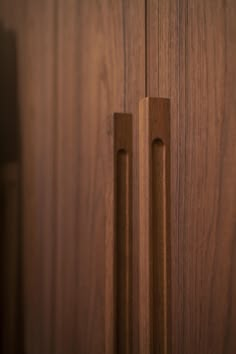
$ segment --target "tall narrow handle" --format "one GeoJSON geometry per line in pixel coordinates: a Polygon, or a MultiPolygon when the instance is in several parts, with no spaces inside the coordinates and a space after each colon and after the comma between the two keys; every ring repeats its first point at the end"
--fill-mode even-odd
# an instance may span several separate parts
{"type": "Polygon", "coordinates": [[[113,246],[107,248],[107,268],[112,269],[111,273],[109,269],[110,276],[106,279],[108,286],[106,309],[110,324],[106,324],[108,329],[106,335],[106,354],[132,354],[132,338],[132,161],[132,115],[125,113],[115,113],[113,116],[113,139],[114,182],[113,186],[114,204],[113,233],[108,237],[113,239],[108,242],[113,246]]]}
{"type": "Polygon", "coordinates": [[[168,334],[170,328],[169,317],[169,303],[170,289],[169,287],[170,275],[169,263],[170,251],[169,239],[170,235],[170,103],[168,99],[160,98],[146,98],[140,101],[139,132],[139,200],[140,206],[139,223],[140,277],[140,354],[169,354],[170,338],[168,334]]]}

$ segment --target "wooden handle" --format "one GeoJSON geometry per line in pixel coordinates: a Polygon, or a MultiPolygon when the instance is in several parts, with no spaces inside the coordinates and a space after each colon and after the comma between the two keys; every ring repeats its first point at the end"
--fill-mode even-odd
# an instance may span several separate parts
{"type": "Polygon", "coordinates": [[[140,215],[139,219],[140,243],[139,242],[140,251],[140,354],[170,354],[169,318],[170,274],[169,266],[170,248],[169,244],[170,228],[170,126],[170,103],[168,99],[160,98],[146,98],[140,101],[139,132],[139,189],[140,215]]]}
{"type": "Polygon", "coordinates": [[[113,183],[114,204],[113,234],[108,237],[114,239],[107,241],[107,260],[108,278],[106,279],[107,285],[106,317],[112,325],[106,324],[107,328],[106,335],[106,354],[131,354],[132,338],[132,118],[131,114],[121,113],[115,113],[113,117],[114,143],[113,159],[114,163],[114,185],[113,183]],[[113,269],[111,274],[109,269],[113,269]]]}
{"type": "Polygon", "coordinates": [[[132,299],[132,171],[132,117],[128,114],[114,114],[115,142],[115,151],[114,149],[115,164],[114,168],[115,174],[115,254],[116,300],[116,350],[117,354],[131,354],[131,345],[132,307],[131,303],[132,299]]]}

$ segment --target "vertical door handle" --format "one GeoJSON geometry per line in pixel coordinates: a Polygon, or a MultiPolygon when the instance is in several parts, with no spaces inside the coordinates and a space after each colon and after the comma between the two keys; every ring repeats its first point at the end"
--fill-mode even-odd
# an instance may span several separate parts
{"type": "Polygon", "coordinates": [[[139,260],[140,312],[140,354],[169,354],[170,338],[168,334],[170,329],[169,317],[170,311],[169,307],[170,285],[170,190],[170,103],[168,99],[160,98],[145,98],[140,101],[139,122],[139,244],[140,256],[139,260]]]}
{"type": "Polygon", "coordinates": [[[106,323],[106,354],[132,354],[132,338],[132,163],[133,165],[132,156],[132,115],[127,113],[114,113],[113,118],[113,173],[113,203],[114,207],[113,224],[113,230],[112,235],[108,235],[109,239],[109,243],[106,248],[107,250],[106,254],[107,274],[110,276],[106,279],[107,285],[106,318],[109,318],[110,323],[106,323]]]}

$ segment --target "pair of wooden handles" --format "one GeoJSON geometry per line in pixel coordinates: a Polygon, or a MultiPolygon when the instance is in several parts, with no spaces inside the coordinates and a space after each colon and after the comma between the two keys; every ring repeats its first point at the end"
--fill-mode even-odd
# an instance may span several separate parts
{"type": "Polygon", "coordinates": [[[133,237],[138,237],[139,243],[139,305],[137,311],[139,311],[139,344],[140,354],[170,354],[170,340],[169,336],[170,324],[169,318],[170,314],[169,304],[170,288],[170,238],[170,104],[170,100],[162,98],[145,98],[140,101],[138,142],[139,156],[138,166],[139,192],[139,230],[138,235],[133,235],[132,184],[133,177],[132,168],[133,164],[132,125],[132,115],[125,113],[114,113],[114,208],[113,277],[113,325],[110,333],[106,353],[133,354],[132,347],[132,255],[133,237]]]}

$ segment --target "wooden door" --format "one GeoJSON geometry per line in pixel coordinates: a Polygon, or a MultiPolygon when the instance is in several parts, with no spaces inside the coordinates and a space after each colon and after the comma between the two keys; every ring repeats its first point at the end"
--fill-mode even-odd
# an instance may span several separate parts
{"type": "MultiPolygon", "coordinates": [[[[234,0],[78,0],[57,1],[1,0],[0,5],[1,33],[10,33],[14,43],[13,101],[18,111],[7,115],[17,129],[9,140],[17,136],[17,150],[13,160],[14,189],[4,187],[10,201],[8,213],[15,221],[7,233],[20,248],[20,255],[7,239],[7,253],[2,260],[2,267],[10,264],[12,276],[5,293],[16,292],[23,295],[16,304],[12,295],[6,305],[12,309],[21,306],[9,319],[4,346],[6,353],[16,350],[9,339],[12,335],[20,337],[17,354],[23,345],[25,353],[38,354],[113,354],[125,347],[128,354],[156,354],[139,347],[142,326],[140,317],[139,278],[140,237],[139,230],[138,159],[138,134],[142,134],[138,122],[138,101],[145,96],[170,98],[170,195],[170,274],[171,290],[168,347],[173,354],[234,354],[236,350],[236,141],[236,40],[236,5],[234,0]],[[110,241],[114,239],[114,145],[113,112],[130,112],[133,118],[133,224],[131,258],[132,272],[132,325],[126,341],[117,341],[113,297],[113,265],[118,252],[123,256],[122,247],[114,248],[110,241]],[[19,214],[18,205],[19,175],[21,186],[21,208],[19,214]],[[23,260],[21,276],[16,268],[20,256],[23,260]],[[18,320],[18,335],[14,323],[14,315],[18,320]],[[22,281],[16,290],[16,281],[22,281]]],[[[1,185],[9,186],[5,167],[1,168],[1,185]]],[[[123,175],[119,175],[122,191],[123,175]]],[[[125,333],[121,323],[118,331],[125,333]]],[[[121,153],[120,166],[125,162],[121,153]]],[[[4,279],[10,276],[7,270],[4,279]]]]}
{"type": "MultiPolygon", "coordinates": [[[[85,353],[113,353],[117,344],[116,335],[114,336],[113,296],[111,287],[113,286],[113,264],[115,255],[111,244],[113,237],[113,214],[114,206],[113,181],[114,177],[113,166],[113,112],[129,112],[133,114],[134,142],[137,138],[138,102],[145,93],[145,4],[143,0],[134,1],[80,1],[78,7],[78,17],[74,19],[78,24],[78,33],[75,37],[78,53],[77,72],[77,109],[74,119],[78,121],[78,127],[74,142],[78,157],[75,161],[78,181],[77,189],[78,197],[74,205],[77,210],[77,264],[75,273],[77,281],[77,322],[76,337],[78,352],[85,353]]],[[[128,333],[134,352],[138,352],[138,314],[136,310],[138,301],[138,237],[133,238],[133,303],[134,307],[132,333],[128,333]]],[[[134,190],[136,190],[138,172],[134,171],[134,190]]],[[[133,150],[133,156],[137,159],[137,151],[133,150]]],[[[134,193],[136,202],[138,193],[134,193]]],[[[137,230],[134,226],[134,232],[137,236],[137,230]]],[[[139,211],[134,207],[134,214],[139,211]]],[[[60,251],[64,254],[63,246],[60,251]]]]}
{"type": "Polygon", "coordinates": [[[236,203],[236,66],[236,26],[235,22],[236,8],[236,1],[186,0],[147,0],[147,96],[170,97],[171,105],[171,254],[172,317],[172,352],[180,354],[232,354],[236,352],[236,203]]]}
{"type": "MultiPolygon", "coordinates": [[[[15,51],[10,59],[16,61],[17,73],[17,92],[19,124],[16,133],[20,136],[21,192],[21,225],[22,233],[20,240],[23,261],[22,278],[22,313],[20,326],[23,330],[24,352],[32,354],[71,353],[104,353],[111,344],[109,333],[112,327],[106,320],[109,316],[106,293],[109,283],[106,276],[110,271],[106,248],[113,226],[113,147],[112,112],[133,112],[134,127],[137,123],[138,101],[145,93],[145,0],[131,1],[52,1],[2,0],[0,4],[1,29],[11,32],[15,40],[15,51]]],[[[138,295],[138,237],[133,242],[134,265],[133,280],[134,291],[133,306],[137,307],[138,295]]],[[[134,351],[138,351],[138,312],[134,311],[131,340],[134,351]]],[[[16,118],[12,114],[8,116],[10,122],[16,118]]],[[[138,184],[135,176],[134,189],[138,184]]],[[[139,210],[134,207],[134,215],[139,210]]],[[[10,339],[13,332],[8,332],[10,339]]],[[[8,346],[6,352],[11,352],[8,346]]],[[[136,149],[133,154],[137,157],[136,149]]]]}
{"type": "MultiPolygon", "coordinates": [[[[135,127],[137,123],[138,100],[145,95],[145,0],[131,1],[51,1],[3,0],[0,5],[2,10],[0,19],[3,25],[13,32],[16,39],[16,56],[19,81],[17,93],[19,101],[19,133],[21,138],[22,194],[22,237],[21,241],[23,262],[22,280],[23,294],[23,318],[21,324],[24,334],[24,349],[26,353],[37,354],[68,353],[95,354],[108,352],[113,344],[111,340],[113,324],[109,322],[111,297],[107,275],[111,272],[112,259],[107,258],[107,247],[113,231],[113,145],[112,112],[132,112],[135,127]]],[[[138,295],[138,237],[133,242],[133,306],[137,309],[138,295]]],[[[138,312],[134,311],[131,339],[133,351],[138,351],[138,312]]],[[[137,184],[137,172],[134,171],[134,189],[137,184]]],[[[135,149],[132,154],[138,158],[135,149]]],[[[134,215],[139,210],[134,207],[134,215]]],[[[134,193],[136,202],[138,193],[134,193]]],[[[134,133],[135,141],[138,133],[134,133]]]]}

